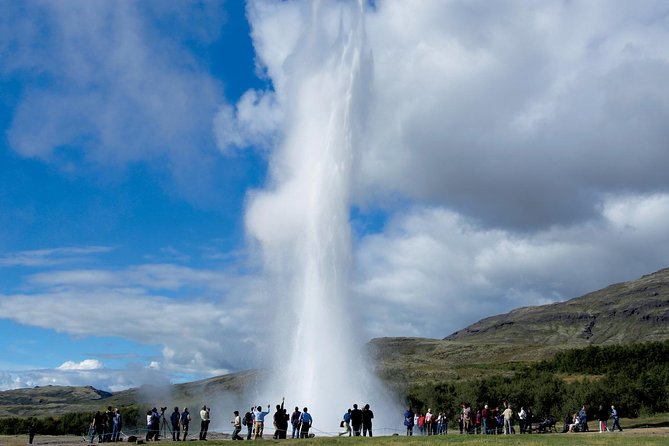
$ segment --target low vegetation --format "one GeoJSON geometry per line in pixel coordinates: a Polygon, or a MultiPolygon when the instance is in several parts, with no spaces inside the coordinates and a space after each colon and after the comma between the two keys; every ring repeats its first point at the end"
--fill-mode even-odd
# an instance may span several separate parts
{"type": "MultiPolygon", "coordinates": [[[[18,435],[27,433],[31,424],[35,424],[36,431],[41,435],[80,435],[86,433],[94,414],[90,412],[77,412],[55,417],[18,417],[4,418],[0,419],[0,435],[18,435]]],[[[133,429],[138,426],[138,422],[141,418],[140,413],[140,409],[136,406],[128,406],[120,408],[124,418],[124,424],[127,429],[133,429]]]]}
{"type": "Polygon", "coordinates": [[[551,414],[562,421],[566,414],[575,412],[584,404],[591,409],[591,416],[599,405],[617,405],[621,416],[632,417],[669,411],[669,341],[649,343],[608,346],[594,346],[557,353],[552,359],[526,365],[517,364],[512,374],[499,374],[494,370],[473,379],[463,379],[415,385],[408,388],[408,400],[415,410],[425,411],[428,407],[448,413],[450,420],[454,419],[462,402],[469,402],[475,409],[487,404],[501,407],[506,400],[519,407],[532,408],[534,415],[540,418],[551,414]]]}

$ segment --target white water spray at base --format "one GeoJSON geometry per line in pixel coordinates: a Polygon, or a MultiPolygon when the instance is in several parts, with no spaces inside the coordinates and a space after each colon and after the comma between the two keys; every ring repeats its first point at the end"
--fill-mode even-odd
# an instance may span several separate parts
{"type": "Polygon", "coordinates": [[[318,3],[311,3],[310,20],[295,51],[286,61],[287,82],[283,93],[288,115],[285,138],[270,162],[271,187],[251,197],[247,217],[247,226],[250,234],[260,242],[275,309],[276,330],[272,343],[276,357],[266,393],[274,404],[284,395],[289,414],[295,406],[308,407],[314,418],[314,427],[322,434],[336,434],[342,414],[356,402],[360,407],[369,402],[375,412],[375,425],[384,424],[379,414],[394,411],[361,351],[364,343],[357,321],[359,313],[364,312],[364,303],[353,302],[350,293],[351,238],[349,218],[351,171],[360,139],[361,101],[371,69],[371,58],[364,53],[364,6],[362,2],[356,5],[342,4],[338,26],[325,22],[318,3]]]}

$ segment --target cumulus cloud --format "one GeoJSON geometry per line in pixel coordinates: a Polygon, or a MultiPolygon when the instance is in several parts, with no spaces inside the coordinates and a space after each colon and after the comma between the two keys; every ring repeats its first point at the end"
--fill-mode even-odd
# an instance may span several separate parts
{"type": "Polygon", "coordinates": [[[223,101],[221,85],[198,62],[184,42],[194,39],[205,45],[215,38],[226,16],[219,2],[183,2],[178,9],[160,2],[77,2],[39,2],[5,3],[2,22],[3,60],[0,64],[0,73],[10,79],[21,76],[22,92],[7,134],[10,145],[18,154],[54,163],[66,171],[83,175],[91,167],[96,171],[112,168],[122,168],[129,163],[147,161],[170,168],[174,179],[186,196],[197,197],[192,190],[203,185],[214,154],[215,143],[210,121],[223,101]]]}
{"type": "MultiPolygon", "coordinates": [[[[146,364],[147,369],[161,372],[162,378],[177,374],[202,377],[221,374],[258,365],[257,360],[265,346],[256,342],[254,331],[257,327],[247,323],[253,314],[259,314],[261,292],[255,279],[227,271],[201,270],[175,265],[162,264],[158,265],[146,264],[118,270],[98,269],[57,270],[27,275],[19,287],[22,293],[0,295],[0,315],[19,323],[82,337],[102,335],[121,338],[151,346],[157,346],[156,357],[146,364]]],[[[81,362],[67,361],[56,369],[60,371],[77,371],[104,370],[102,363],[90,358],[81,362]]],[[[133,374],[128,370],[127,379],[133,374]]]]}
{"type": "Polygon", "coordinates": [[[103,364],[99,361],[95,359],[87,359],[80,362],[71,361],[67,361],[56,368],[59,370],[94,370],[102,368],[103,364]]]}
{"type": "MultiPolygon", "coordinates": [[[[544,2],[530,5],[516,1],[496,2],[382,1],[367,9],[366,40],[374,62],[372,88],[362,92],[365,143],[357,154],[354,201],[364,206],[381,204],[392,214],[396,197],[451,209],[486,226],[515,231],[540,230],[555,224],[578,224],[598,218],[601,205],[608,193],[646,194],[669,189],[662,167],[668,164],[666,121],[669,117],[669,95],[663,81],[669,74],[669,34],[664,26],[665,5],[652,1],[630,4],[626,2],[544,2]]],[[[295,105],[288,90],[300,46],[320,45],[323,55],[331,51],[326,41],[301,42],[298,37],[313,19],[304,3],[259,0],[249,3],[249,14],[260,73],[272,80],[276,119],[267,119],[267,105],[252,91],[237,104],[244,116],[231,120],[227,109],[225,123],[237,123],[235,133],[221,125],[217,129],[230,137],[220,145],[258,141],[252,135],[282,134],[280,113],[295,105]]],[[[322,5],[333,21],[318,25],[337,27],[338,5],[322,5]]]]}
{"type": "Polygon", "coordinates": [[[114,392],[134,387],[139,387],[146,383],[167,384],[171,377],[159,371],[136,365],[132,365],[124,369],[111,369],[100,367],[89,369],[61,369],[63,368],[13,371],[0,371],[0,390],[5,390],[41,386],[92,386],[96,388],[114,392]]]}
{"type": "Polygon", "coordinates": [[[666,254],[669,250],[669,235],[661,228],[669,215],[669,194],[608,198],[602,208],[603,220],[567,227],[555,227],[530,234],[517,234],[506,230],[481,228],[475,222],[443,208],[417,208],[393,219],[382,233],[364,237],[357,248],[356,261],[357,267],[356,292],[359,298],[369,304],[366,320],[372,336],[404,335],[427,336],[441,338],[488,315],[509,311],[519,306],[534,305],[573,298],[616,282],[633,279],[666,266],[666,254]]]}
{"type": "Polygon", "coordinates": [[[234,108],[228,105],[222,106],[214,119],[214,127],[218,145],[223,151],[228,152],[236,148],[242,148],[253,146],[259,149],[269,148],[277,141],[283,118],[283,114],[273,92],[250,90],[243,95],[234,108]]]}

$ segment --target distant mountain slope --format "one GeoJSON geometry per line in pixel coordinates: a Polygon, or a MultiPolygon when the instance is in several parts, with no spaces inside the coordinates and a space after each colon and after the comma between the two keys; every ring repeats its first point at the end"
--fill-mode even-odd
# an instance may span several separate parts
{"type": "Polygon", "coordinates": [[[110,393],[90,387],[48,386],[0,391],[0,417],[27,416],[56,416],[74,412],[94,412],[98,410],[104,410],[107,406],[122,407],[137,404],[146,409],[152,407],[173,406],[197,408],[204,404],[216,404],[211,399],[222,394],[235,395],[245,388],[251,387],[264,376],[260,371],[246,371],[192,382],[161,386],[147,385],[114,393],[110,393]]]}
{"type": "Polygon", "coordinates": [[[456,332],[444,339],[487,344],[494,343],[561,345],[571,348],[593,344],[612,344],[664,340],[669,338],[669,268],[644,276],[639,279],[609,286],[601,290],[564,302],[532,307],[518,308],[506,314],[489,317],[456,332]]]}
{"type": "Polygon", "coordinates": [[[69,412],[86,411],[91,407],[100,407],[101,401],[112,396],[113,394],[90,387],[46,386],[9,390],[0,392],[0,416],[31,416],[37,412],[41,412],[51,415],[65,411],[69,412]]]}
{"type": "Polygon", "coordinates": [[[669,339],[669,269],[664,269],[636,280],[614,285],[569,301],[542,306],[519,308],[508,313],[487,318],[454,333],[442,340],[414,338],[378,338],[370,342],[369,349],[379,374],[387,383],[401,391],[409,384],[431,383],[475,378],[492,373],[502,375],[511,373],[515,363],[547,359],[560,350],[603,344],[622,344],[669,339]]]}

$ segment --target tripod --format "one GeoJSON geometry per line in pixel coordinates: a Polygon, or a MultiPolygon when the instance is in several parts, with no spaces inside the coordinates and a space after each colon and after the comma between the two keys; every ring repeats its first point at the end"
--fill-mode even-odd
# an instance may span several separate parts
{"type": "Polygon", "coordinates": [[[172,436],[173,432],[171,428],[170,422],[167,421],[164,415],[164,410],[161,411],[160,422],[160,426],[159,430],[160,436],[164,438],[168,438],[168,434],[172,436]]]}

